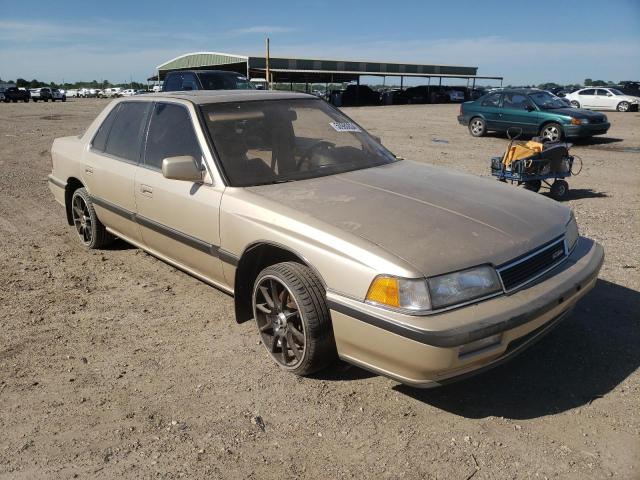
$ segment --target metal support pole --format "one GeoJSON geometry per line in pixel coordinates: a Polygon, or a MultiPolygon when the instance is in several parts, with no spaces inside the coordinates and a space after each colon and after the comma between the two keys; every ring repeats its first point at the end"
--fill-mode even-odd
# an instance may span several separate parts
{"type": "Polygon", "coordinates": [[[402,92],[403,88],[403,76],[400,76],[400,89],[402,92]]]}
{"type": "Polygon", "coordinates": [[[266,72],[267,90],[271,90],[270,79],[271,81],[270,72],[270,41],[268,37],[266,39],[266,72]]]}

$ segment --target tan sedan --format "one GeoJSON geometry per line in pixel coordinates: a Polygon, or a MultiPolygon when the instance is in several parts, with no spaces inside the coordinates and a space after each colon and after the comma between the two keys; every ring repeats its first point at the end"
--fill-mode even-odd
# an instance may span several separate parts
{"type": "Polygon", "coordinates": [[[602,246],[580,235],[571,210],[547,198],[485,179],[397,158],[358,125],[320,99],[302,94],[249,91],[206,91],[144,96],[113,101],[81,136],[56,139],[52,147],[53,169],[48,185],[87,248],[101,248],[116,236],[235,296],[236,321],[255,320],[260,337],[271,357],[281,368],[302,375],[320,370],[337,357],[407,384],[430,387],[474,373],[512,357],[553,328],[594,285],[604,257],[602,246]]]}

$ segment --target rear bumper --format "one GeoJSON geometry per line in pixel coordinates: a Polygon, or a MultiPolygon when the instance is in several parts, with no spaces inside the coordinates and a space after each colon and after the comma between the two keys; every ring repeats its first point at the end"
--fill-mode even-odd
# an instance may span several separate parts
{"type": "Polygon", "coordinates": [[[595,284],[604,256],[602,247],[589,239],[581,238],[578,246],[567,260],[533,285],[511,294],[499,296],[477,304],[442,313],[419,317],[400,314],[375,307],[327,292],[338,353],[345,360],[410,385],[422,387],[435,386],[476,373],[511,358],[546,333],[565,316],[569,311],[595,284]],[[499,334],[499,340],[487,347],[474,351],[469,344],[499,334]]]}
{"type": "Polygon", "coordinates": [[[606,123],[597,124],[577,125],[569,125],[564,127],[565,136],[568,138],[583,138],[598,135],[606,134],[610,127],[610,123],[606,122],[606,123]]]}
{"type": "Polygon", "coordinates": [[[48,182],[49,188],[54,197],[57,202],[64,206],[65,204],[65,200],[66,182],[62,181],[50,174],[48,177],[48,182]]]}

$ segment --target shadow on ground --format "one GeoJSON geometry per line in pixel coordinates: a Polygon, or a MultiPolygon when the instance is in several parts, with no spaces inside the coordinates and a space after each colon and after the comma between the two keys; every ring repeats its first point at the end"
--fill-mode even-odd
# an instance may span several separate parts
{"type": "Polygon", "coordinates": [[[446,411],[468,418],[480,418],[496,416],[514,419],[528,419],[557,413],[582,406],[598,400],[622,382],[640,366],[640,321],[637,314],[640,310],[640,292],[599,279],[595,288],[582,301],[566,321],[539,342],[511,361],[487,372],[463,381],[439,388],[428,390],[413,389],[402,385],[393,388],[411,397],[446,411]]]}
{"type": "MultiPolygon", "coordinates": [[[[602,192],[596,191],[592,189],[572,189],[570,188],[565,197],[562,198],[561,201],[565,201],[582,199],[593,198],[605,198],[610,196],[606,192],[602,192]]],[[[549,192],[547,191],[542,193],[546,194],[544,195],[550,196],[549,192]]]]}

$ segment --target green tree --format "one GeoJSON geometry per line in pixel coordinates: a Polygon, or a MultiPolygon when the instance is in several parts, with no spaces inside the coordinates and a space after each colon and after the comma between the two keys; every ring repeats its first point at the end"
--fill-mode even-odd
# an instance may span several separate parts
{"type": "Polygon", "coordinates": [[[587,86],[593,85],[593,80],[590,78],[586,78],[584,81],[584,85],[587,86]]]}
{"type": "Polygon", "coordinates": [[[29,87],[30,83],[26,80],[22,78],[18,78],[16,81],[16,86],[20,88],[24,88],[29,87]]]}

